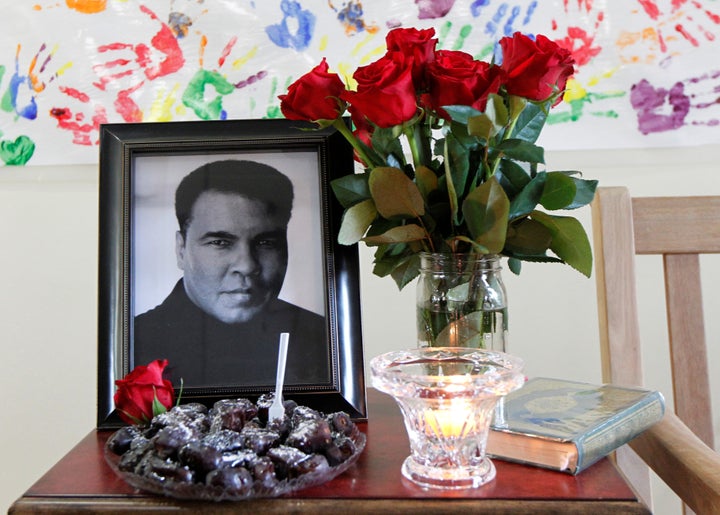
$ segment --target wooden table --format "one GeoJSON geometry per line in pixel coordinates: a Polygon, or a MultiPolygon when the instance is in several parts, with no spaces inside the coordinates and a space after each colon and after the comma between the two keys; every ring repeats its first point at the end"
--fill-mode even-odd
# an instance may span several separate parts
{"type": "Polygon", "coordinates": [[[112,431],[92,431],[10,507],[9,514],[42,513],[110,513],[117,514],[142,512],[233,513],[303,513],[326,514],[349,513],[423,514],[430,513],[514,513],[649,514],[611,462],[605,458],[577,476],[495,460],[497,475],[494,481],[477,489],[453,491],[425,490],[405,479],[400,472],[401,464],[409,453],[408,439],[398,407],[389,396],[370,389],[368,393],[369,421],[358,424],[368,438],[366,448],[356,464],[347,472],[328,483],[279,498],[225,503],[205,503],[181,501],[140,493],[118,478],[104,461],[103,446],[112,431]]]}

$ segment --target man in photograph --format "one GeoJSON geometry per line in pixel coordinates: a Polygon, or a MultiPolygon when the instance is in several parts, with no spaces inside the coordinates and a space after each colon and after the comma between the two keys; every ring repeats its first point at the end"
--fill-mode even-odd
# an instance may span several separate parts
{"type": "Polygon", "coordinates": [[[175,209],[178,225],[175,241],[176,261],[184,275],[160,305],[135,317],[133,340],[135,365],[146,364],[155,359],[168,359],[173,382],[177,385],[181,379],[188,387],[274,384],[279,337],[283,331],[290,334],[285,384],[313,384],[329,382],[329,346],[324,317],[278,298],[288,265],[287,227],[291,216],[294,195],[291,180],[273,167],[249,160],[223,160],[204,164],[183,178],[175,192],[175,209]]]}

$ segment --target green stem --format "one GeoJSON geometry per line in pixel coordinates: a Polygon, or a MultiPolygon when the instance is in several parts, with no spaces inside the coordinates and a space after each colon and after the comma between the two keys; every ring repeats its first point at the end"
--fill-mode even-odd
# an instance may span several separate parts
{"type": "Polygon", "coordinates": [[[416,218],[420,224],[425,233],[428,244],[424,249],[425,251],[435,252],[435,246],[432,238],[432,234],[428,230],[428,229],[423,220],[421,216],[416,216],[416,218]]]}
{"type": "Polygon", "coordinates": [[[453,180],[450,163],[448,146],[446,143],[444,150],[444,162],[446,181],[451,218],[454,226],[458,225],[458,210],[459,210],[457,194],[453,180]]]}
{"type": "Polygon", "coordinates": [[[332,125],[339,131],[352,146],[357,153],[361,160],[365,163],[367,167],[371,169],[376,166],[372,159],[368,156],[363,147],[347,125],[343,121],[340,117],[339,119],[334,120],[332,125]]]}
{"type": "Polygon", "coordinates": [[[426,112],[423,119],[423,123],[416,124],[413,131],[414,138],[419,149],[420,159],[420,164],[427,166],[429,166],[432,160],[431,144],[432,138],[431,120],[426,112]]]}
{"type": "Polygon", "coordinates": [[[418,139],[416,135],[415,125],[410,127],[404,127],[403,132],[408,142],[410,149],[413,161],[414,169],[423,164],[420,146],[418,144],[418,139]]]}
{"type": "MultiPolygon", "coordinates": [[[[511,119],[511,122],[504,132],[501,141],[504,141],[510,138],[513,133],[519,118],[519,112],[518,115],[511,119]]],[[[499,163],[503,156],[501,152],[493,162],[492,165],[487,167],[486,180],[488,180],[494,175],[497,170],[499,163]]],[[[486,156],[488,153],[486,150],[486,156]]]]}

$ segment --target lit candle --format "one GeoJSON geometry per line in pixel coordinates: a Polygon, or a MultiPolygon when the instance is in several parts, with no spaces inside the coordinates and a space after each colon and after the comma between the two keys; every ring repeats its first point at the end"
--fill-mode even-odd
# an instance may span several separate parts
{"type": "Polygon", "coordinates": [[[426,410],[424,415],[425,421],[425,431],[427,435],[438,437],[463,437],[470,433],[474,428],[474,419],[471,406],[466,400],[458,399],[453,399],[436,408],[426,410]]]}

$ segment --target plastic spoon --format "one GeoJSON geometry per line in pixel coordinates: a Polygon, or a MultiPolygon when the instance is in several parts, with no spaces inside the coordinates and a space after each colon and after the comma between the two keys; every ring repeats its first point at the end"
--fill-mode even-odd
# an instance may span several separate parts
{"type": "Polygon", "coordinates": [[[280,338],[278,358],[276,378],[276,388],[273,402],[269,409],[268,416],[268,420],[272,421],[277,419],[282,420],[284,417],[284,408],[282,395],[287,357],[288,344],[289,338],[289,333],[281,333],[280,338]]]}

